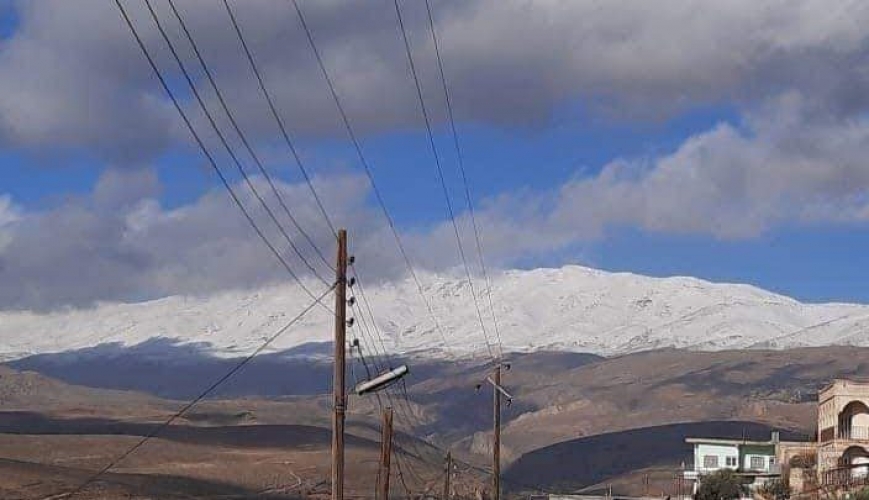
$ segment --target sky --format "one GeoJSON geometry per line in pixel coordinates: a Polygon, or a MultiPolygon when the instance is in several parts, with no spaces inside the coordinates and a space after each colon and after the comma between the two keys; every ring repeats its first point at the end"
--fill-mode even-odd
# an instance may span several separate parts
{"type": "MultiPolygon", "coordinates": [[[[807,301],[869,302],[869,163],[869,5],[859,1],[736,1],[720,4],[675,0],[648,2],[477,0],[432,0],[433,17],[473,207],[487,264],[494,270],[575,264],[657,276],[690,275],[717,281],[749,283],[807,301]]],[[[0,3],[0,310],[43,310],[253,287],[288,278],[253,232],[186,130],[112,0],[42,1],[0,3]]],[[[301,1],[300,6],[387,208],[415,266],[426,272],[459,273],[461,262],[392,1],[301,1]]],[[[405,266],[291,4],[279,0],[229,1],[295,149],[332,222],[350,230],[351,249],[370,282],[405,278],[405,266]]],[[[335,252],[327,226],[263,96],[223,4],[176,0],[176,5],[228,105],[292,214],[325,254],[335,252]]],[[[399,2],[457,226],[473,274],[480,274],[474,236],[424,2],[399,2]]],[[[143,41],[220,168],[267,237],[286,252],[282,237],[220,144],[142,2],[123,2],[143,41]]],[[[283,219],[277,199],[234,133],[167,0],[152,0],[157,16],[254,186],[283,219]]],[[[286,254],[289,263],[304,277],[307,270],[299,258],[286,254]]],[[[301,253],[315,261],[314,248],[301,244],[301,253]]],[[[296,242],[301,235],[284,220],[296,242]]]]}

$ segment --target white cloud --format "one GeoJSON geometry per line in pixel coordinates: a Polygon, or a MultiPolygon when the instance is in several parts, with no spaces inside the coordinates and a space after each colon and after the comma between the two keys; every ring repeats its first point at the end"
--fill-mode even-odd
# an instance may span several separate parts
{"type": "Polygon", "coordinates": [[[813,225],[825,223],[857,223],[865,221],[869,204],[869,162],[865,159],[869,146],[869,119],[861,117],[848,118],[818,117],[809,100],[796,93],[788,93],[774,100],[740,124],[720,123],[711,129],[688,138],[674,152],[659,157],[630,161],[614,161],[595,176],[578,178],[531,200],[524,197],[503,200],[482,212],[488,226],[496,228],[489,245],[496,247],[509,244],[538,251],[578,241],[595,241],[609,228],[621,226],[639,227],[653,232],[701,234],[719,238],[750,238],[784,225],[813,225]],[[548,204],[552,210],[540,209],[548,204]]]}
{"type": "Polygon", "coordinates": [[[14,206],[11,197],[7,195],[5,196],[0,196],[0,253],[11,240],[12,236],[10,226],[14,223],[21,219],[20,210],[14,206]]]}
{"type": "MultiPolygon", "coordinates": [[[[628,226],[661,233],[689,233],[721,238],[750,238],[781,226],[866,223],[869,217],[869,167],[864,156],[869,147],[869,119],[820,115],[810,100],[797,93],[788,93],[773,99],[737,124],[723,123],[688,138],[672,153],[652,158],[613,161],[596,175],[577,178],[545,192],[506,192],[481,204],[476,212],[489,264],[499,268],[595,243],[613,227],[628,226]]],[[[6,245],[0,248],[0,302],[7,307],[51,307],[114,299],[128,300],[181,293],[203,293],[288,279],[283,270],[257,238],[223,190],[209,192],[190,204],[167,210],[157,201],[158,185],[151,171],[110,170],[103,175],[88,198],[72,200],[43,213],[16,210],[8,197],[0,198],[0,234],[5,234],[6,245]]],[[[339,176],[315,181],[319,191],[337,225],[351,228],[351,246],[368,280],[388,280],[403,274],[406,269],[380,213],[368,204],[369,186],[362,176],[339,176]]],[[[402,236],[416,266],[421,270],[454,271],[459,262],[452,226],[448,222],[405,230],[402,236]]],[[[305,185],[278,184],[293,213],[331,262],[334,243],[305,185]]],[[[297,272],[310,277],[243,184],[235,187],[270,239],[281,247],[297,272]]],[[[458,220],[471,264],[476,270],[473,237],[466,212],[458,220]]],[[[329,273],[295,230],[290,231],[307,259],[325,275],[329,273]]],[[[264,198],[282,215],[265,182],[254,179],[264,198]]]]}
{"type": "MultiPolygon", "coordinates": [[[[844,116],[869,109],[869,76],[866,66],[869,7],[865,2],[814,0],[788,2],[743,0],[712,5],[683,0],[619,3],[588,1],[480,1],[434,4],[443,54],[457,113],[462,120],[524,126],[547,118],[567,101],[577,100],[624,118],[668,116],[699,104],[734,100],[746,107],[790,89],[812,96],[820,106],[844,116]]],[[[190,141],[111,2],[93,0],[87,4],[56,1],[21,3],[21,28],[0,47],[0,137],[8,143],[33,149],[81,146],[116,158],[139,163],[178,140],[190,141]]],[[[363,133],[419,125],[419,117],[391,5],[361,2],[302,2],[312,28],[356,127],[363,133]]],[[[290,5],[267,1],[233,2],[282,112],[294,133],[342,134],[335,110],[290,5]]],[[[177,2],[243,126],[263,140],[277,133],[220,3],[177,2]]],[[[429,33],[421,4],[402,4],[424,86],[436,120],[444,119],[429,33]]],[[[180,79],[150,18],[139,2],[126,2],[135,22],[170,81],[180,79]]],[[[195,62],[165,2],[154,3],[185,60],[195,62]]]]}
{"type": "MultiPolygon", "coordinates": [[[[597,174],[577,178],[544,192],[506,192],[482,203],[477,212],[490,265],[504,266],[598,241],[613,227],[630,226],[656,232],[701,234],[719,238],[750,238],[782,225],[859,224],[869,220],[869,169],[865,159],[869,141],[869,71],[866,67],[869,3],[820,1],[774,2],[740,1],[711,5],[684,1],[622,3],[563,1],[483,1],[435,4],[444,58],[457,111],[462,121],[514,126],[534,125],[573,99],[624,120],[668,116],[698,105],[727,101],[742,117],[694,134],[668,155],[614,160],[597,174]]],[[[78,146],[131,167],[106,171],[90,195],[43,211],[23,212],[8,197],[0,197],[0,303],[7,307],[51,307],[110,299],[133,299],[177,293],[199,293],[286,278],[223,191],[210,192],[186,206],[168,209],[160,205],[158,178],[142,164],[187,137],[110,1],[85,6],[58,1],[21,3],[21,29],[0,47],[0,141],[11,147],[51,153],[78,146]]],[[[358,130],[366,133],[417,125],[418,113],[390,6],[365,2],[303,2],[310,23],[358,130]]],[[[335,112],[289,6],[272,2],[233,2],[267,79],[271,84],[293,134],[340,134],[335,112]]],[[[263,142],[277,134],[219,4],[178,1],[243,126],[263,142]]],[[[352,228],[351,243],[370,279],[390,279],[405,269],[379,213],[369,205],[367,183],[358,176],[336,176],[317,180],[323,198],[337,222],[352,228]]],[[[404,237],[415,263],[427,270],[448,270],[458,262],[452,227],[447,223],[406,229],[404,237]]],[[[435,110],[441,109],[430,42],[420,4],[403,2],[427,97],[435,110]]],[[[331,241],[305,186],[279,185],[299,219],[331,259],[331,241]]],[[[126,2],[163,69],[172,67],[148,16],[137,2],[126,2]]],[[[280,237],[250,195],[243,197],[275,242],[280,237]]],[[[475,247],[466,213],[459,220],[469,257],[475,247]]],[[[176,41],[182,41],[163,1],[156,2],[176,41]]],[[[265,198],[281,213],[264,187],[265,198]]],[[[313,251],[300,243],[314,263],[313,251]]]]}

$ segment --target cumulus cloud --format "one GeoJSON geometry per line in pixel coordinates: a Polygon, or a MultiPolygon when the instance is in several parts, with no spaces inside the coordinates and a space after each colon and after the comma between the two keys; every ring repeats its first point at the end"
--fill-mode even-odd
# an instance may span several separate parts
{"type": "MultiPolygon", "coordinates": [[[[8,196],[0,204],[0,234],[5,244],[0,247],[0,303],[6,308],[51,308],[64,305],[84,305],[103,300],[137,300],[181,293],[205,293],[232,287],[245,287],[289,278],[276,259],[261,242],[224,191],[213,191],[186,205],[167,210],[154,196],[153,172],[146,170],[132,171],[115,169],[104,173],[89,196],[77,197],[45,211],[30,212],[10,211],[8,196]],[[146,190],[135,187],[151,184],[146,190]]],[[[358,177],[348,176],[317,183],[320,192],[328,200],[338,202],[327,205],[337,223],[354,227],[354,247],[364,246],[365,240],[379,238],[379,226],[365,221],[373,220],[365,206],[366,184],[358,177]]],[[[334,257],[334,240],[311,200],[307,186],[278,183],[279,190],[296,218],[330,262],[334,257]]],[[[311,284],[314,280],[244,184],[234,186],[240,197],[267,236],[301,277],[311,284]]],[[[282,212],[275,210],[305,259],[329,280],[328,270],[282,212]]],[[[253,183],[273,207],[278,205],[263,180],[255,178],[253,183]]],[[[396,271],[388,266],[378,265],[382,277],[396,271]]]]}
{"type": "MultiPolygon", "coordinates": [[[[865,111],[869,87],[866,66],[869,7],[865,2],[810,0],[783,3],[743,0],[711,6],[685,0],[615,4],[595,1],[482,1],[434,4],[443,54],[459,119],[510,126],[528,126],[544,120],[565,102],[578,101],[620,117],[664,117],[701,103],[737,100],[747,106],[789,89],[810,93],[841,115],[865,111]]],[[[37,149],[81,146],[126,160],[136,160],[187,139],[111,1],[20,3],[21,28],[0,46],[0,135],[5,142],[37,149]]],[[[362,133],[419,125],[412,86],[390,3],[354,2],[302,2],[311,27],[347,105],[351,119],[362,133]]],[[[283,2],[253,1],[233,3],[267,80],[294,134],[340,134],[336,113],[291,7],[283,2]]],[[[277,135],[221,4],[178,0],[179,7],[244,126],[260,139],[277,135]]],[[[404,2],[408,27],[428,100],[440,101],[431,43],[421,3],[404,2]]],[[[153,24],[140,2],[127,2],[133,18],[170,81],[181,81],[153,24]]],[[[182,56],[192,63],[192,54],[164,0],[154,2],[182,56]]]]}
{"type": "MultiPolygon", "coordinates": [[[[548,191],[505,193],[484,202],[476,212],[490,266],[501,267],[600,240],[611,227],[631,226],[657,232],[703,234],[718,238],[749,238],[783,225],[812,225],[828,223],[863,223],[869,220],[869,173],[864,154],[869,147],[869,120],[859,117],[843,120],[832,115],[820,116],[812,101],[797,93],[787,93],[767,103],[738,123],[722,123],[686,139],[674,152],[652,158],[613,161],[594,176],[574,179],[548,191]]],[[[246,287],[288,278],[222,190],[209,192],[188,205],[167,209],[158,202],[159,185],[152,171],[108,170],[98,181],[90,196],[69,201],[48,211],[28,213],[15,208],[8,197],[0,199],[0,234],[5,244],[0,246],[0,303],[15,308],[48,308],[66,304],[83,305],[99,300],[128,300],[182,293],[206,293],[232,287],[246,287]]],[[[403,277],[406,267],[380,214],[368,204],[369,186],[365,178],[348,175],[315,180],[335,224],[353,228],[350,244],[369,280],[388,280],[403,277]]],[[[401,235],[418,270],[455,272],[458,259],[452,226],[448,223],[405,229],[401,235]]],[[[331,262],[335,244],[305,185],[277,184],[295,216],[331,262]]],[[[302,278],[313,284],[313,277],[289,247],[243,183],[236,186],[243,202],[302,278]]],[[[307,259],[328,279],[328,269],[283,216],[282,220],[307,259]]],[[[457,219],[469,255],[473,258],[473,234],[467,212],[457,219]]],[[[278,206],[263,180],[255,178],[254,183],[273,208],[278,206]]]]}
{"type": "Polygon", "coordinates": [[[842,119],[829,114],[820,117],[811,100],[797,93],[785,93],[766,104],[737,124],[724,122],[688,138],[672,153],[652,158],[613,161],[594,176],[574,179],[549,192],[518,196],[503,196],[481,211],[492,251],[509,259],[518,255],[503,255],[504,247],[517,251],[540,252],[582,241],[594,241],[604,235],[607,229],[622,226],[637,227],[656,232],[701,234],[717,238],[736,239],[755,237],[781,225],[814,225],[824,223],[865,223],[869,214],[869,165],[864,154],[869,148],[869,119],[862,117],[842,119]]]}
{"type": "Polygon", "coordinates": [[[8,244],[11,238],[10,229],[9,229],[11,225],[20,219],[20,211],[13,205],[11,197],[7,195],[8,196],[0,196],[0,252],[8,244]]]}
{"type": "MultiPolygon", "coordinates": [[[[503,267],[597,241],[611,228],[629,226],[657,232],[702,234],[718,238],[750,238],[780,226],[866,222],[869,217],[869,168],[864,160],[869,141],[869,68],[866,64],[869,3],[804,0],[793,2],[734,1],[710,7],[687,1],[612,4],[608,2],[481,0],[434,5],[454,103],[460,120],[505,126],[534,126],[568,102],[577,102],[616,119],[664,118],[699,105],[727,101],[740,117],[697,132],[672,151],[653,157],[616,159],[592,175],[579,176],[550,190],[506,192],[482,202],[476,212],[490,265],[503,267]]],[[[0,198],[0,305],[15,308],[47,308],[251,286],[287,277],[223,191],[211,191],[185,206],[167,208],[160,203],[160,181],[146,165],[157,155],[190,141],[110,2],[21,2],[21,27],[0,45],[0,144],[41,153],[79,147],[118,165],[103,174],[89,194],[43,210],[22,210],[8,196],[0,198]]],[[[390,4],[356,1],[301,3],[355,125],[363,135],[418,125],[418,111],[390,4]]],[[[333,136],[342,132],[335,111],[291,8],[278,1],[233,2],[292,134],[333,136]]],[[[278,134],[220,4],[177,0],[242,126],[261,144],[278,134]]],[[[361,177],[345,175],[317,179],[318,188],[337,224],[353,228],[350,241],[370,280],[401,277],[405,267],[361,177]]],[[[403,229],[403,237],[418,268],[443,272],[457,265],[456,244],[450,222],[403,229]]],[[[441,99],[426,20],[419,3],[402,2],[427,99],[441,99]]],[[[331,259],[332,241],[305,185],[278,184],[299,221],[331,259]]],[[[180,81],[161,39],[140,2],[126,2],[146,42],[172,82],[180,81]]],[[[238,185],[243,200],[304,280],[313,279],[247,190],[238,185]]],[[[154,1],[176,44],[185,45],[164,0],[154,1]]],[[[457,221],[470,256],[474,240],[467,213],[457,221]]],[[[314,250],[291,230],[306,258],[327,274],[314,250]]],[[[267,201],[281,214],[267,186],[255,178],[267,201]]]]}

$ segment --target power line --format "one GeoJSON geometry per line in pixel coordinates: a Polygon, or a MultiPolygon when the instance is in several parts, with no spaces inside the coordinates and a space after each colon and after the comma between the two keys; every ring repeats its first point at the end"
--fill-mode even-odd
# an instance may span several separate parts
{"type": "MultiPolygon", "coordinates": [[[[389,386],[383,391],[389,401],[389,404],[407,421],[408,425],[413,426],[417,425],[411,419],[413,412],[406,397],[405,396],[404,407],[394,402],[389,386]]],[[[377,350],[376,344],[371,339],[375,336],[371,332],[363,311],[357,310],[354,303],[354,310],[357,311],[358,323],[363,339],[368,338],[374,347],[372,350],[376,356],[380,356],[377,350]]],[[[370,377],[370,372],[368,365],[362,352],[362,346],[360,341],[360,356],[370,377]]],[[[376,357],[371,360],[376,370],[381,373],[385,371],[378,365],[376,357]]],[[[387,351],[384,350],[383,359],[387,359],[390,366],[393,362],[387,351]]],[[[378,403],[382,410],[382,403],[379,392],[376,392],[378,403]]],[[[415,452],[420,453],[419,448],[415,448],[415,452]]],[[[374,323],[374,317],[370,318],[374,323]]],[[[399,398],[399,403],[403,402],[399,398]]]]}
{"type": "MultiPolygon", "coordinates": [[[[361,305],[365,308],[357,311],[362,329],[363,335],[367,330],[371,338],[375,337],[379,340],[383,355],[389,368],[395,367],[395,362],[384,345],[382,336],[369,302],[365,296],[364,291],[358,271],[354,266],[353,271],[362,298],[361,305]],[[369,328],[368,322],[365,318],[366,309],[371,322],[371,327],[369,328]]],[[[404,417],[410,426],[414,427],[419,426],[423,426],[425,423],[415,415],[403,380],[401,386],[402,390],[396,396],[401,404],[396,405],[393,400],[391,391],[395,388],[388,388],[384,391],[391,404],[395,407],[398,412],[404,413],[404,417]]],[[[377,351],[377,345],[372,341],[375,354],[379,355],[377,351]]],[[[422,455],[419,449],[413,442],[416,453],[422,455]]],[[[355,306],[353,310],[357,310],[355,306]]]]}
{"type": "MultiPolygon", "coordinates": [[[[383,353],[383,357],[386,361],[388,366],[391,368],[395,365],[394,361],[383,343],[383,339],[379,328],[369,302],[365,296],[364,291],[358,271],[354,265],[353,270],[354,276],[357,280],[357,284],[362,298],[362,305],[365,309],[359,310],[354,307],[360,319],[360,323],[363,329],[363,333],[367,330],[372,338],[376,336],[379,341],[383,353]],[[366,309],[371,321],[371,328],[369,331],[369,326],[365,316],[366,309]],[[373,330],[373,334],[369,333],[373,330]]],[[[411,421],[411,417],[415,417],[410,404],[410,400],[406,390],[398,396],[403,396],[406,411],[409,416],[407,418],[409,424],[414,425],[420,425],[420,420],[415,418],[415,423],[411,421]]],[[[377,355],[377,345],[372,341],[374,345],[374,351],[377,355]]],[[[391,396],[388,390],[385,392],[392,402],[391,396]]]]}
{"type": "MultiPolygon", "coordinates": [[[[231,19],[237,35],[242,45],[257,79],[261,89],[264,94],[275,117],[281,127],[287,141],[294,154],[296,149],[293,147],[285,128],[283,126],[282,122],[279,118],[275,107],[262,78],[261,74],[257,68],[253,55],[245,41],[236,18],[229,5],[225,0],[224,4],[231,19]]],[[[360,357],[363,364],[370,377],[370,370],[366,360],[360,349],[360,357]]],[[[375,331],[384,350],[384,355],[389,356],[384,345],[383,347],[383,340],[375,326],[375,331]]],[[[364,315],[360,315],[360,321],[365,329],[363,332],[367,331],[367,327],[364,315]]],[[[321,204],[320,207],[325,218],[329,220],[328,214],[321,204]]],[[[311,183],[309,186],[316,197],[316,191],[311,183]]],[[[304,169],[300,159],[297,157],[297,163],[304,169]]],[[[376,325],[373,314],[370,319],[376,325]]],[[[363,292],[360,283],[360,294],[363,292]]],[[[370,311],[370,304],[367,309],[370,311]]]]}
{"type": "MultiPolygon", "coordinates": [[[[403,379],[398,387],[401,389],[396,391],[394,387],[386,388],[384,392],[390,403],[411,427],[421,427],[425,425],[414,413],[410,403],[410,399],[405,382],[403,379]],[[394,403],[392,391],[397,392],[396,399],[404,405],[394,403]]],[[[362,304],[367,311],[372,323],[374,332],[380,341],[384,356],[390,367],[395,364],[391,356],[383,343],[381,334],[369,302],[365,296],[361,278],[357,269],[353,265],[353,273],[357,280],[357,284],[362,298],[362,304]]],[[[417,457],[424,461],[423,457],[425,453],[419,446],[417,440],[430,446],[436,449],[439,449],[422,436],[415,440],[411,440],[410,443],[417,457]]],[[[358,310],[357,313],[360,319],[360,324],[364,334],[369,325],[365,319],[365,310],[358,310]]],[[[375,353],[377,352],[375,344],[375,353]]]]}
{"type": "MultiPolygon", "coordinates": [[[[372,340],[375,336],[379,339],[383,354],[381,359],[386,361],[389,367],[394,366],[394,361],[383,343],[382,337],[367,299],[364,302],[365,309],[358,309],[357,306],[362,306],[356,298],[355,294],[351,289],[351,296],[354,300],[353,305],[363,339],[367,338],[371,342],[375,356],[381,355],[377,350],[377,344],[372,340]],[[371,326],[366,318],[366,308],[371,321],[371,326]]],[[[404,381],[400,385],[402,390],[397,394],[398,404],[394,401],[392,392],[395,387],[386,387],[383,392],[391,405],[399,416],[406,421],[410,428],[423,425],[413,411],[404,381]]],[[[409,441],[415,455],[422,460],[425,452],[420,448],[418,441],[426,442],[424,438],[416,438],[409,441]]],[[[360,356],[370,378],[370,371],[362,350],[362,346],[360,342],[360,356]]],[[[363,290],[358,273],[354,266],[353,271],[361,294],[363,290]]],[[[421,480],[421,476],[414,470],[410,462],[407,467],[411,473],[421,480]]],[[[382,401],[379,393],[375,393],[379,407],[383,409],[382,401]]],[[[372,361],[378,371],[384,371],[378,366],[376,356],[372,361]]]]}
{"type": "Polygon", "coordinates": [[[248,175],[234,151],[221,131],[201,96],[187,69],[154,10],[150,0],[145,0],[145,4],[161,35],[189,86],[196,100],[222,145],[230,157],[249,188],[286,240],[293,250],[317,278],[325,284],[329,284],[307,260],[293,242],[285,229],[269,206],[264,200],[248,175]]]}
{"type": "MultiPolygon", "coordinates": [[[[313,296],[270,241],[265,236],[234,191],[177,100],[137,32],[131,20],[119,0],[115,1],[129,28],[159,81],[169,96],[198,145],[230,194],[258,235],[281,262],[291,275],[309,295],[313,296]]],[[[324,306],[321,301],[334,287],[330,288],[316,299],[304,311],[223,377],[217,381],[175,415],[98,473],[84,485],[70,494],[74,494],[106,473],[123,460],[138,449],[200,401],[240,370],[270,344],[316,305],[324,306]]],[[[244,171],[210,114],[172,44],[162,27],[150,3],[146,1],[149,10],[162,35],[204,112],[230,155],[244,176],[244,171]]],[[[257,197],[267,210],[270,211],[255,189],[251,186],[257,197]]],[[[273,220],[280,226],[272,213],[273,220]]]]}
{"type": "MultiPolygon", "coordinates": [[[[293,154],[297,156],[297,162],[305,175],[304,167],[296,154],[295,149],[278,114],[261,74],[257,66],[251,50],[247,44],[241,31],[239,23],[227,1],[223,1],[240,42],[255,74],[261,90],[265,96],[273,115],[280,126],[287,142],[293,154]]],[[[372,313],[371,320],[375,326],[374,330],[383,348],[384,355],[388,356],[386,348],[383,344],[383,339],[376,327],[376,322],[372,313]]],[[[359,282],[360,293],[370,314],[371,307],[364,295],[361,284],[359,282]]],[[[320,207],[324,217],[329,221],[329,215],[320,203],[320,207]]],[[[309,187],[314,195],[317,196],[315,188],[309,182],[309,187]]],[[[364,321],[364,316],[359,317],[364,321]]],[[[362,360],[365,363],[364,357],[362,360]]]]}
{"type": "MultiPolygon", "coordinates": [[[[287,204],[277,188],[271,176],[265,167],[236,120],[215,80],[182,16],[176,7],[174,0],[167,0],[191,47],[214,91],[217,98],[239,138],[261,173],[266,180],[272,192],[287,216],[295,227],[330,270],[334,271],[333,267],[326,258],[321,250],[292,214],[287,204]]],[[[302,259],[309,268],[313,267],[302,256],[302,259]]]]}
{"type": "MultiPolygon", "coordinates": [[[[286,260],[266,236],[242,202],[199,135],[177,98],[172,91],[165,78],[160,71],[123,6],[120,0],[114,0],[121,13],[127,26],[158,80],[172,102],[201,151],[227,191],[234,203],[241,211],[249,224],[263,242],[275,256],[290,275],[310,297],[317,298],[304,284],[286,260]]],[[[332,312],[328,306],[321,304],[326,309],[332,312]]]]}
{"type": "MultiPolygon", "coordinates": [[[[446,454],[447,450],[428,439],[408,433],[405,437],[409,439],[409,445],[403,445],[406,453],[412,448],[410,456],[430,465],[438,466],[440,455],[446,454]],[[438,459],[434,461],[425,457],[427,454],[419,445],[430,448],[439,452],[438,459]]],[[[398,385],[400,391],[396,397],[405,402],[405,407],[396,404],[390,391],[396,387],[388,387],[383,392],[396,412],[411,426],[417,426],[421,425],[409,405],[409,398],[405,382],[403,379],[398,385]]],[[[514,480],[502,478],[502,482],[530,490],[547,493],[552,492],[539,485],[531,485],[514,480]]],[[[455,458],[454,462],[486,475],[493,475],[492,471],[455,458]]],[[[422,482],[425,482],[421,475],[412,469],[407,471],[422,482]]],[[[364,329],[366,324],[360,310],[360,324],[364,329]]],[[[378,407],[383,408],[378,392],[378,407]]],[[[396,433],[396,439],[401,440],[401,433],[396,433]]],[[[413,469],[409,462],[406,468],[413,469]]],[[[388,352],[385,357],[389,357],[388,352]]],[[[375,365],[377,361],[372,361],[375,365]]]]}
{"type": "MultiPolygon", "coordinates": [[[[251,65],[257,77],[257,79],[261,86],[261,90],[266,94],[271,108],[275,114],[277,114],[272,101],[264,84],[261,76],[256,66],[256,64],[250,51],[243,37],[236,19],[232,12],[231,8],[229,7],[228,2],[224,2],[233,24],[233,25],[240,40],[251,65]]],[[[178,14],[177,9],[176,11],[173,4],[172,7],[175,12],[192,45],[194,45],[194,49],[206,73],[214,88],[216,93],[218,93],[218,98],[226,111],[228,116],[230,116],[230,120],[236,128],[236,130],[242,138],[242,142],[248,147],[248,143],[244,138],[242,133],[237,126],[235,120],[231,116],[231,114],[222,97],[217,86],[214,82],[210,72],[204,62],[195,46],[195,44],[190,36],[189,32],[184,25],[183,20],[178,14]]],[[[367,362],[360,349],[360,357],[366,371],[370,374],[370,370],[367,362]]],[[[328,215],[321,203],[320,205],[321,209],[328,222],[328,215]]],[[[255,154],[250,147],[247,148],[254,158],[255,154]]],[[[309,186],[316,197],[316,192],[311,184],[309,186]]],[[[290,142],[290,146],[293,150],[295,155],[295,150],[290,142]]],[[[289,137],[288,135],[284,138],[289,142],[289,137]]],[[[325,258],[320,254],[321,258],[325,261],[325,258]]],[[[285,132],[284,128],[281,132],[285,132]]],[[[275,194],[279,196],[277,192],[275,194]]],[[[382,344],[382,337],[381,342],[382,344]]]]}
{"type": "MultiPolygon", "coordinates": [[[[93,475],[66,496],[70,497],[80,492],[86,487],[101,477],[168,427],[176,420],[181,417],[220,386],[236,374],[261,353],[279,337],[300,320],[318,304],[335,288],[334,284],[321,294],[290,321],[262,343],[259,347],[204,390],[195,398],[145,436],[139,441],[93,475]]],[[[120,5],[120,0],[116,0],[116,4],[120,5]]]]}
{"type": "MultiPolygon", "coordinates": [[[[402,409],[400,405],[396,405],[388,388],[383,391],[389,401],[389,403],[396,413],[400,415],[407,420],[410,425],[413,425],[405,414],[402,415],[402,409]]],[[[363,340],[357,339],[359,342],[357,348],[359,353],[359,357],[369,378],[371,377],[371,370],[363,352],[363,340]]],[[[420,482],[424,482],[421,475],[414,469],[412,462],[408,461],[405,467],[411,475],[417,478],[420,482]]],[[[398,468],[399,477],[402,479],[402,484],[407,488],[403,478],[403,472],[400,453],[396,453],[396,464],[398,468]]],[[[380,392],[374,392],[379,410],[383,413],[384,407],[380,392]]],[[[422,455],[415,441],[411,440],[410,442],[415,448],[414,452],[416,457],[421,457],[422,455]]],[[[364,315],[360,315],[359,325],[365,325],[364,315]]],[[[394,437],[396,441],[400,440],[401,433],[396,433],[394,437]]],[[[376,360],[372,360],[376,369],[380,370],[377,366],[376,360]]],[[[361,334],[365,337],[365,330],[363,329],[361,334]]]]}
{"type": "Polygon", "coordinates": [[[296,162],[323,216],[330,228],[333,234],[337,237],[337,232],[316,190],[300,156],[290,137],[285,125],[278,112],[271,96],[264,83],[264,80],[258,68],[252,53],[242,35],[242,32],[234,14],[227,0],[224,0],[224,4],[233,26],[257,80],[259,87],[263,94],[268,104],[270,110],[278,125],[282,135],[296,162]]]}
{"type": "MultiPolygon", "coordinates": [[[[356,279],[356,283],[360,293],[361,302],[371,319],[374,327],[374,331],[378,339],[382,351],[386,354],[388,351],[384,343],[383,338],[379,329],[372,309],[369,301],[367,298],[361,277],[354,263],[349,267],[351,267],[353,274],[356,279]]],[[[392,369],[392,359],[387,354],[387,361],[392,369]]]]}
{"type": "Polygon", "coordinates": [[[465,195],[475,237],[476,247],[482,271],[488,291],[488,300],[499,349],[499,358],[503,358],[503,347],[500,330],[492,298],[492,287],[484,257],[479,229],[477,223],[468,181],[464,164],[464,156],[461,149],[456,128],[450,95],[440,52],[432,11],[429,0],[425,0],[426,9],[434,48],[445,100],[449,120],[459,168],[464,187],[465,195]]]}
{"type": "Polygon", "coordinates": [[[422,285],[415,270],[408,253],[401,239],[393,219],[388,210],[381,192],[376,183],[370,166],[364,154],[360,143],[354,131],[336,88],[323,60],[297,0],[290,0],[294,7],[301,25],[323,76],[326,82],[341,119],[358,158],[371,185],[376,200],[393,235],[401,255],[432,320],[444,343],[445,348],[450,344],[442,327],[434,313],[431,303],[426,296],[422,285]]]}
{"type": "Polygon", "coordinates": [[[453,208],[439,156],[437,150],[430,120],[423,96],[421,85],[418,77],[409,42],[398,1],[394,0],[394,5],[398,23],[402,36],[411,74],[414,82],[422,116],[424,121],[430,145],[447,208],[455,235],[459,252],[467,277],[469,286],[489,354],[494,361],[495,357],[491,347],[474,286],[461,239],[453,208]]]}
{"type": "MultiPolygon", "coordinates": [[[[334,233],[334,228],[324,207],[305,169],[301,159],[291,141],[285,126],[278,113],[251,52],[244,38],[239,25],[227,1],[223,1],[232,22],[233,26],[240,41],[262,92],[287,144],[297,163],[325,219],[334,233]]],[[[360,346],[360,358],[370,378],[370,369],[360,346]]],[[[403,474],[401,472],[401,463],[397,457],[397,462],[402,483],[404,484],[403,474]]],[[[383,406],[379,393],[377,396],[378,405],[382,410],[383,406]]],[[[382,346],[382,337],[380,340],[382,346]]]]}

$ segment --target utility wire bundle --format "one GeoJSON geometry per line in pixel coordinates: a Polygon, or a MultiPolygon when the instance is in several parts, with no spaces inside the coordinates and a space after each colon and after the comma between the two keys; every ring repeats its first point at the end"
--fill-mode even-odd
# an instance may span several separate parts
{"type": "MultiPolygon", "coordinates": [[[[206,103],[176,45],[150,0],[144,2],[148,13],[198,106],[215,136],[251,194],[281,237],[276,243],[257,219],[237,186],[233,185],[215,153],[208,146],[147,46],[122,1],[114,1],[127,28],[203,156],[252,230],[291,278],[312,300],[306,307],[224,375],[206,386],[199,395],[72,491],[52,498],[71,497],[102,477],[160,433],[235,375],[314,308],[321,307],[334,314],[333,309],[322,301],[336,286],[324,277],[319,268],[335,271],[311,232],[296,217],[245,131],[236,119],[235,113],[198,46],[195,38],[173,0],[167,0],[171,12],[231,127],[260,176],[266,181],[269,196],[264,196],[246,168],[242,156],[233,148],[226,132],[218,125],[220,121],[206,103]],[[326,287],[325,291],[315,293],[286,256],[285,245],[318,283],[326,287]],[[298,241],[299,235],[320,261],[313,262],[298,241]],[[277,201],[281,211],[273,210],[268,198],[277,201]],[[287,227],[285,220],[289,221],[294,231],[287,227]]],[[[432,126],[398,0],[394,0],[395,13],[445,202],[487,350],[493,362],[498,363],[503,355],[501,337],[493,304],[491,287],[476,219],[431,8],[428,0],[425,5],[452,134],[482,273],[485,280],[496,340],[490,340],[448,189],[441,159],[435,144],[432,126]],[[497,356],[492,344],[497,345],[497,356]]],[[[450,344],[429,300],[375,179],[358,137],[316,43],[314,35],[297,0],[290,1],[318,65],[340,118],[403,260],[429,315],[447,348],[450,344]]],[[[254,52],[244,37],[243,30],[228,0],[223,1],[230,24],[255,79],[257,88],[265,101],[283,139],[290,157],[298,168],[315,201],[332,241],[337,237],[336,229],[301,157],[256,60],[254,52]]],[[[360,296],[351,295],[351,302],[360,332],[360,358],[367,372],[371,372],[362,349],[374,355],[369,359],[378,372],[395,366],[386,346],[357,268],[350,265],[360,296]]],[[[426,482],[408,457],[432,464],[432,450],[445,451],[427,440],[401,436],[406,454],[395,453],[399,479],[407,493],[411,493],[404,474],[414,476],[421,485],[426,482]]],[[[383,393],[408,430],[425,426],[415,411],[403,380],[400,385],[387,388],[383,393]]],[[[384,403],[378,393],[378,405],[382,410],[384,403]]]]}

